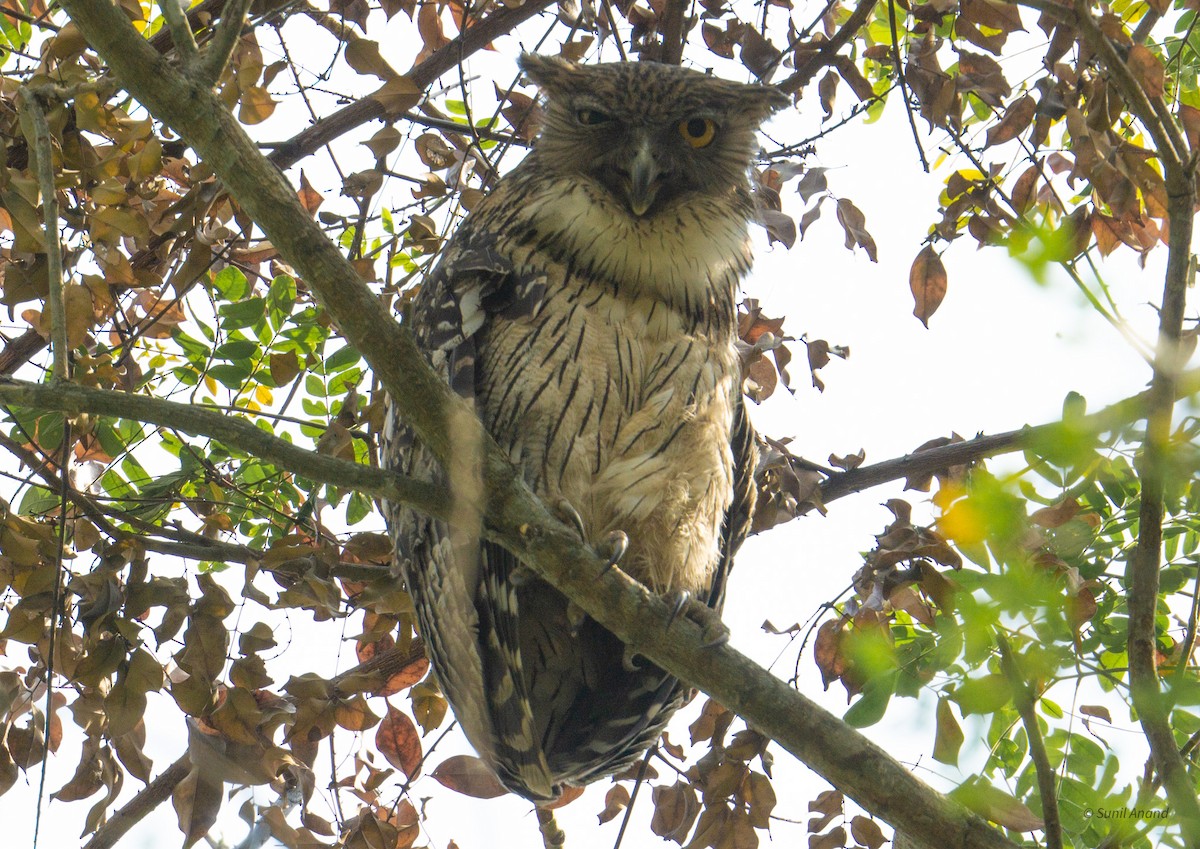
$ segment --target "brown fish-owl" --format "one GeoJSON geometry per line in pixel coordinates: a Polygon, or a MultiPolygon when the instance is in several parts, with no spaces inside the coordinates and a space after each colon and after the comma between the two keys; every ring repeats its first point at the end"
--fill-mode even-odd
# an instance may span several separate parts
{"type": "MultiPolygon", "coordinates": [[[[736,332],[737,285],[751,265],[747,228],[754,211],[748,176],[758,125],[787,99],[771,88],[727,81],[682,68],[650,63],[577,64],[526,54],[520,64],[546,97],[544,123],[531,153],[471,210],[404,317],[434,367],[465,398],[538,496],[577,522],[586,541],[620,559],[620,567],[658,593],[689,593],[719,612],[731,560],[747,531],[753,504],[754,437],[745,413],[736,332]]],[[[500,547],[474,533],[393,504],[388,509],[399,571],[408,586],[437,677],[470,742],[506,787],[536,802],[554,799],[565,785],[581,785],[622,769],[655,742],[671,715],[690,695],[687,687],[649,662],[631,663],[620,642],[500,547]]],[[[384,461],[404,473],[456,489],[472,484],[447,473],[392,413],[385,432],[384,461]]]]}

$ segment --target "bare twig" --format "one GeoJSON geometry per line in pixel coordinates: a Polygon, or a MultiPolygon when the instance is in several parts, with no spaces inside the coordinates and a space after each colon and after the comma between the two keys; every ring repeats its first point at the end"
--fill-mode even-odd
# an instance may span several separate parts
{"type": "Polygon", "coordinates": [[[1062,833],[1058,807],[1055,770],[1051,766],[1035,710],[1035,697],[1024,677],[1007,639],[1002,633],[997,632],[996,638],[1001,657],[1002,671],[1012,690],[1015,705],[1028,738],[1029,752],[1037,777],[1042,809],[1043,827],[1046,849],[1062,849],[1062,833]]]}
{"type": "Polygon", "coordinates": [[[35,136],[32,150],[36,158],[38,179],[43,208],[43,227],[47,261],[48,289],[47,303],[50,311],[51,327],[50,335],[53,361],[52,374],[55,381],[67,381],[69,374],[69,349],[61,245],[58,228],[59,219],[54,170],[52,141],[46,115],[38,96],[25,87],[20,92],[21,101],[32,124],[35,136]]]}
{"type": "Polygon", "coordinates": [[[898,38],[898,32],[895,8],[895,0],[887,0],[891,39],[891,49],[897,80],[901,90],[904,105],[914,142],[918,152],[923,171],[928,174],[930,170],[928,161],[922,146],[914,115],[910,94],[904,72],[898,38]]]}
{"type": "MultiPolygon", "coordinates": [[[[821,500],[825,503],[893,480],[924,477],[947,468],[1022,449],[1039,441],[1061,425],[1057,422],[971,439],[860,467],[831,476],[821,484],[821,500]]],[[[1078,420],[1075,426],[1081,431],[1094,434],[1105,433],[1130,424],[1145,416],[1153,397],[1152,390],[1147,390],[1078,420]]],[[[1185,372],[1175,381],[1175,398],[1187,398],[1200,392],[1200,369],[1185,372]]]]}

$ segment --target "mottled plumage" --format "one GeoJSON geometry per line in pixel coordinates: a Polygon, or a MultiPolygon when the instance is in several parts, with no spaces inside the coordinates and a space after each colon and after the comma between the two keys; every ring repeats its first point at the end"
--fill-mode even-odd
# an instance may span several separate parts
{"type": "MultiPolygon", "coordinates": [[[[543,128],[533,151],[467,216],[405,317],[434,366],[466,398],[545,504],[581,518],[586,541],[600,547],[618,530],[629,537],[620,567],[658,592],[688,592],[719,611],[731,558],[746,533],[753,500],[754,441],[743,409],[741,368],[735,347],[737,283],[751,265],[746,225],[753,212],[747,172],[758,124],[784,100],[777,92],[652,63],[579,66],[555,59],[526,55],[521,65],[548,98],[543,128]]],[[[400,571],[411,590],[436,673],[470,741],[507,787],[537,802],[554,798],[566,784],[584,784],[625,767],[657,739],[670,714],[691,695],[678,681],[644,661],[630,669],[619,641],[592,621],[573,616],[565,598],[495,545],[480,542],[469,515],[456,529],[402,507],[389,509],[400,571]]],[[[390,420],[384,458],[401,472],[442,482],[460,493],[475,485],[470,472],[447,474],[395,419],[390,420]]]]}

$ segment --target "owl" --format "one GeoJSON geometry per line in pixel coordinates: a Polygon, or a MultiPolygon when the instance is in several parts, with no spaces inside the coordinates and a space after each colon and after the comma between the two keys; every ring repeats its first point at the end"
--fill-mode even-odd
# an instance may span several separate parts
{"type": "MultiPolygon", "coordinates": [[[[736,347],[736,291],[751,262],[747,232],[754,206],[747,176],[759,124],[787,100],[773,89],[727,81],[678,67],[647,63],[580,65],[556,58],[525,54],[519,64],[546,97],[544,121],[532,151],[467,215],[403,318],[433,365],[466,400],[542,502],[573,522],[586,542],[659,594],[697,598],[719,612],[733,555],[746,535],[754,499],[755,441],[743,406],[741,365],[736,347]]],[[[693,695],[685,685],[646,661],[629,655],[619,641],[502,548],[482,539],[482,518],[472,511],[479,489],[478,446],[463,443],[446,470],[393,413],[384,432],[384,462],[405,474],[445,485],[457,506],[453,522],[442,522],[396,504],[387,508],[399,573],[408,587],[437,678],[470,742],[506,787],[538,803],[629,766],[656,740],[673,712],[693,695]]]]}

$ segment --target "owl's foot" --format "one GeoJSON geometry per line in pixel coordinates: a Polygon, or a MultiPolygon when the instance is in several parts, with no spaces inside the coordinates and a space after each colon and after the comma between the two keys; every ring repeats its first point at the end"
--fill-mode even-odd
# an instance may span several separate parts
{"type": "Polygon", "coordinates": [[[729,641],[730,632],[714,609],[699,603],[691,603],[691,594],[683,590],[674,590],[664,595],[664,600],[671,608],[666,626],[668,630],[681,614],[701,628],[703,642],[701,647],[708,648],[723,645],[729,641]]]}
{"type": "Polygon", "coordinates": [[[606,560],[605,568],[599,575],[604,575],[621,561],[629,546],[629,536],[623,531],[617,530],[608,534],[603,542],[594,547],[598,555],[606,560]]]}
{"type": "Polygon", "coordinates": [[[586,541],[586,532],[583,520],[578,512],[569,501],[564,498],[559,498],[554,506],[555,510],[558,514],[560,519],[574,527],[580,536],[581,540],[586,541]]]}

